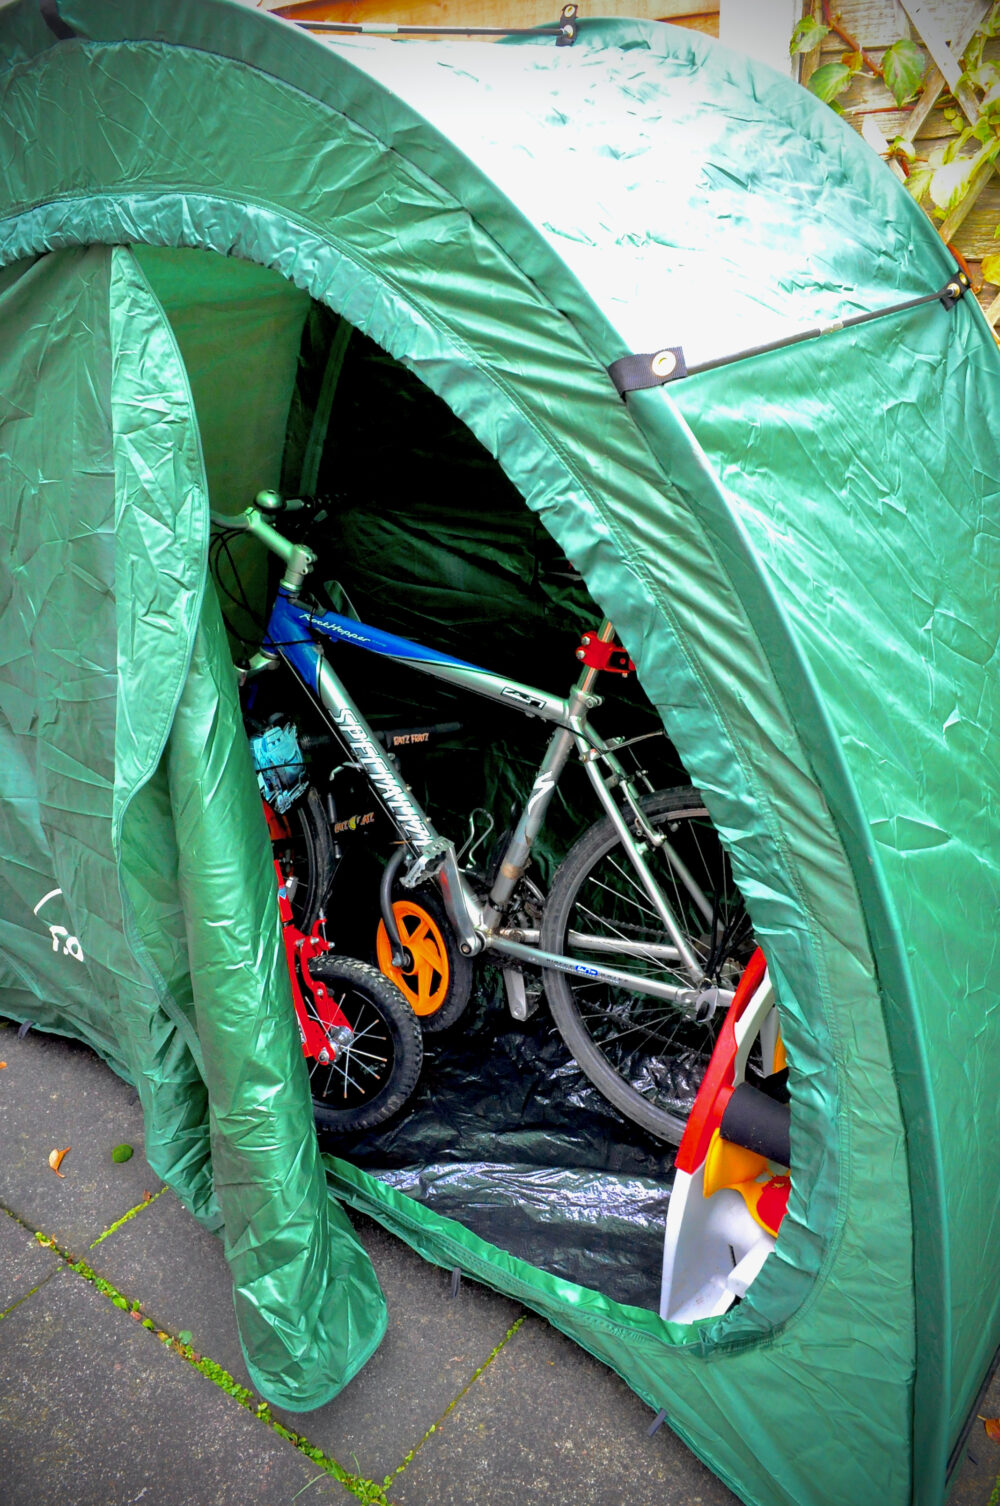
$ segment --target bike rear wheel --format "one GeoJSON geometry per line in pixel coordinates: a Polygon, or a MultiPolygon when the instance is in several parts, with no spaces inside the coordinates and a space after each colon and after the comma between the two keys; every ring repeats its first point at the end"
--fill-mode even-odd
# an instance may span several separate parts
{"type": "MultiPolygon", "coordinates": [[[[347,1134],[374,1128],[394,1116],[404,1106],[416,1087],[423,1060],[422,1034],[417,1019],[398,989],[373,966],[331,952],[313,958],[308,965],[311,977],[325,986],[353,1032],[351,1040],[339,1050],[330,1064],[307,1057],[315,1121],[320,1130],[335,1134],[347,1134]]],[[[315,998],[306,985],[301,992],[307,1010],[317,1010],[315,998]]]]}
{"type": "MultiPolygon", "coordinates": [[[[554,1022],[583,1073],[626,1117],[667,1142],[678,1144],[727,1011],[721,1001],[710,1019],[700,1024],[669,1002],[571,974],[546,969],[543,980],[554,1022]]],[[[540,943],[544,950],[690,988],[668,934],[640,883],[612,823],[607,818],[585,832],[568,854],[554,878],[543,915],[540,943]],[[616,941],[631,949],[615,951],[616,941]]],[[[641,802],[644,813],[671,849],[651,847],[644,856],[708,982],[733,991],[754,946],[749,918],[731,877],[729,864],[699,794],[686,787],[651,795],[641,802]]]]}

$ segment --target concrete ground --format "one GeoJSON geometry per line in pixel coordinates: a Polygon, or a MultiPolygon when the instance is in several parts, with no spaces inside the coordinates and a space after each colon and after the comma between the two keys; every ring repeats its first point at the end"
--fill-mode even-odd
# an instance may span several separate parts
{"type": "MultiPolygon", "coordinates": [[[[732,1506],[736,1498],[663,1426],[650,1438],[651,1412],[613,1373],[518,1304],[465,1280],[452,1300],[449,1277],[364,1218],[355,1220],[387,1297],[391,1322],[385,1341],[362,1372],[330,1405],[302,1416],[262,1408],[245,1370],[233,1315],[230,1279],[219,1239],[201,1229],[154,1176],[142,1154],[142,1122],[135,1095],[85,1047],[0,1023],[0,1303],[0,1506],[251,1506],[354,1498],[397,1506],[516,1506],[535,1500],[562,1506],[732,1506]],[[62,1181],[47,1166],[49,1150],[68,1145],[62,1181]],[[131,1161],[115,1165],[109,1151],[123,1141],[136,1148],[131,1161]],[[67,1258],[86,1261],[87,1273],[73,1271],[67,1258]]],[[[977,1423],[965,1451],[952,1506],[997,1506],[1000,1451],[977,1423]]],[[[995,1382],[980,1411],[990,1417],[1000,1414],[1000,1383],[995,1382]]]]}

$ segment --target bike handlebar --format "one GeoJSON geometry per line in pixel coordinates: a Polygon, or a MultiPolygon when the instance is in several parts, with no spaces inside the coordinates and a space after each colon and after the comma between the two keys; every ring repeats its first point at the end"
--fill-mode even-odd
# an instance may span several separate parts
{"type": "Polygon", "coordinates": [[[276,517],[281,514],[308,510],[310,504],[304,499],[297,498],[283,499],[277,491],[269,489],[263,489],[255,495],[253,503],[242,512],[234,515],[220,513],[212,510],[210,515],[212,523],[217,527],[236,531],[254,531],[253,522],[254,515],[261,518],[276,517]]]}
{"type": "Polygon", "coordinates": [[[232,531],[248,531],[248,515],[251,509],[246,510],[240,514],[232,515],[220,513],[212,509],[210,513],[211,524],[215,527],[232,531]]]}
{"type": "Polygon", "coordinates": [[[249,532],[263,543],[284,562],[286,569],[282,587],[292,593],[298,591],[317,558],[314,552],[305,545],[293,542],[278,532],[264,516],[264,510],[274,516],[284,511],[304,508],[307,504],[297,499],[292,503],[284,503],[277,492],[261,491],[256,495],[254,504],[238,515],[211,513],[213,523],[220,527],[249,532]]]}

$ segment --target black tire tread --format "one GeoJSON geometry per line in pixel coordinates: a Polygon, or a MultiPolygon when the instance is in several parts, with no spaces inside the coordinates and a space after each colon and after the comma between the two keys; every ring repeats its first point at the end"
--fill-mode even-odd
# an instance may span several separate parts
{"type": "Polygon", "coordinates": [[[314,1098],[314,1114],[318,1128],[329,1134],[348,1134],[377,1127],[398,1113],[413,1093],[421,1072],[423,1057],[423,1038],[418,1019],[397,987],[373,965],[329,951],[310,962],[311,976],[329,986],[345,981],[368,995],[389,1021],[395,1049],[395,1059],[390,1079],[373,1099],[351,1109],[336,1111],[314,1098]]]}
{"type": "MultiPolygon", "coordinates": [[[[648,1102],[611,1067],[583,1025],[565,974],[546,969],[543,978],[552,1018],[575,1061],[594,1086],[627,1118],[654,1135],[673,1144],[679,1144],[687,1120],[648,1102]]],[[[617,834],[610,818],[604,818],[584,832],[567,854],[553,880],[543,915],[540,946],[543,950],[562,952],[570,913],[580,883],[598,857],[617,834]]],[[[671,814],[708,817],[702,797],[693,787],[687,786],[650,794],[640,802],[645,813],[652,816],[671,814]]]]}
{"type": "Polygon", "coordinates": [[[427,910],[437,926],[445,942],[450,973],[449,997],[435,1013],[416,1017],[424,1034],[435,1034],[443,1031],[455,1024],[465,1011],[471,996],[474,971],[472,959],[462,954],[453,929],[445,911],[443,902],[428,883],[411,889],[398,886],[393,891],[394,900],[409,899],[427,910]]]}

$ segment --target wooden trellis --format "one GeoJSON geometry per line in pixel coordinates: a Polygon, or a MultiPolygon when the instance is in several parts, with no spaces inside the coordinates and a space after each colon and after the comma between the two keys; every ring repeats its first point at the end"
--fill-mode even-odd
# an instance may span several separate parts
{"type": "MultiPolygon", "coordinates": [[[[989,0],[949,0],[920,4],[907,0],[846,0],[824,7],[822,0],[811,0],[804,10],[823,22],[830,16],[847,36],[855,38],[877,63],[888,47],[902,36],[909,36],[925,53],[929,64],[923,86],[915,99],[900,110],[885,83],[867,73],[857,74],[849,90],[838,99],[846,118],[902,179],[906,175],[902,163],[890,159],[890,143],[899,135],[913,143],[918,161],[956,137],[963,122],[946,119],[944,108],[956,109],[972,124],[978,117],[978,100],[960,81],[962,53],[990,9],[989,0]]],[[[963,201],[942,220],[935,215],[932,221],[942,237],[966,261],[986,315],[994,327],[1000,319],[1000,288],[980,279],[982,257],[1000,250],[995,232],[1000,221],[1000,168],[988,165],[977,172],[963,201]]],[[[843,35],[831,34],[816,52],[803,56],[802,83],[806,83],[817,67],[840,58],[849,48],[843,35]]]]}

